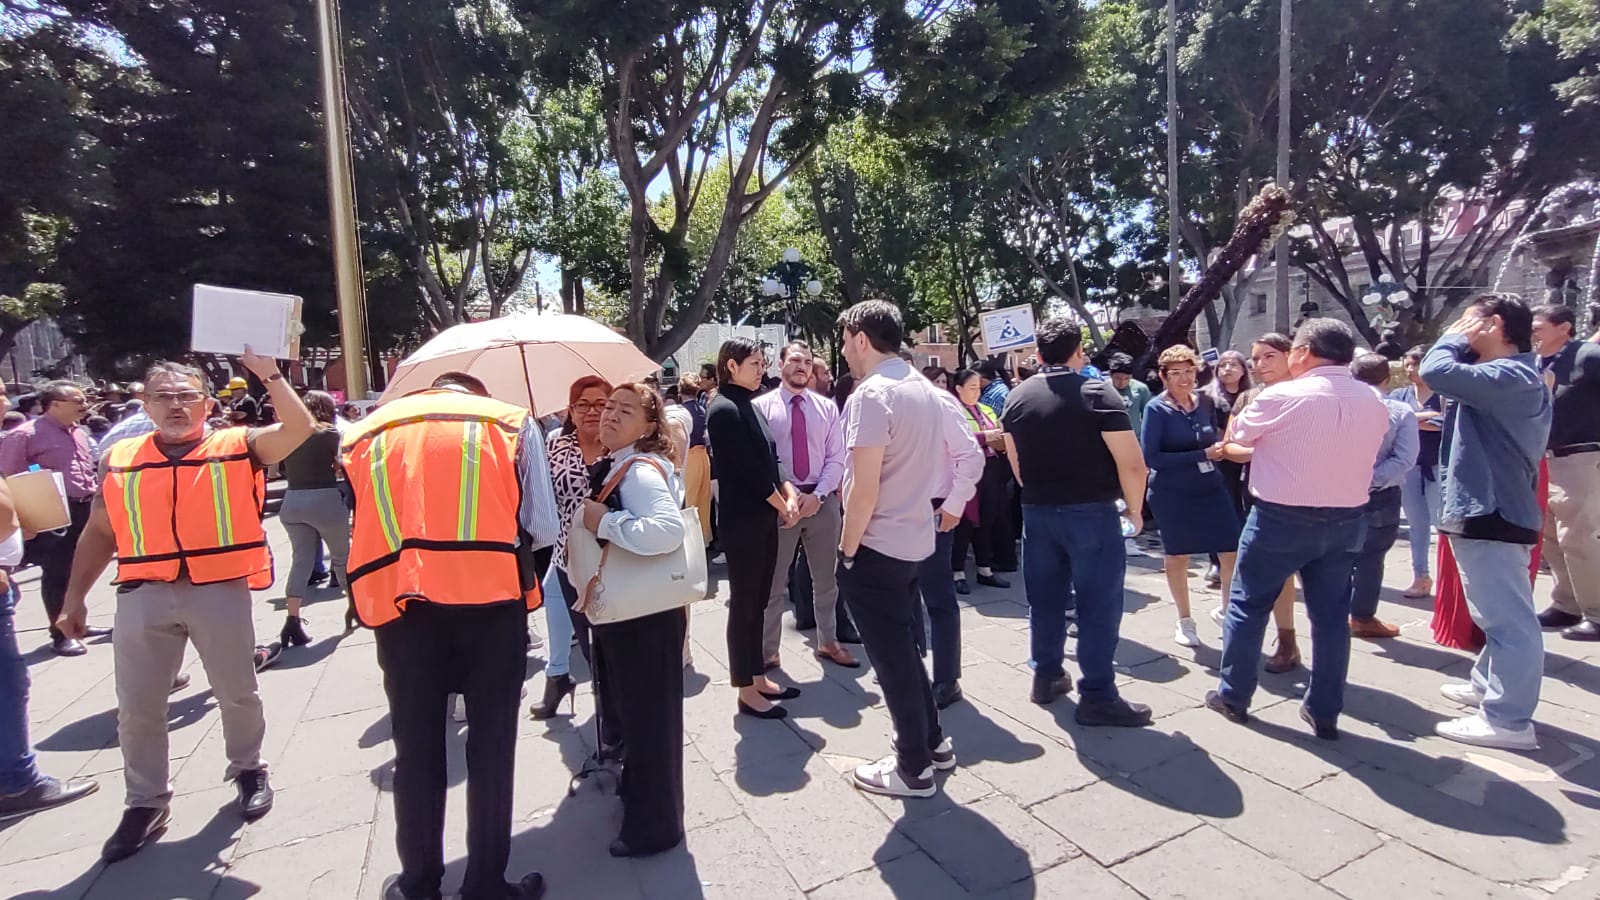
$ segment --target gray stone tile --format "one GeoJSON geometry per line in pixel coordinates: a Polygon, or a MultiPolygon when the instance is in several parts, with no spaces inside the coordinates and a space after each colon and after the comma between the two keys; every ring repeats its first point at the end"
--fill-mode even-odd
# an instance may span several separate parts
{"type": "Polygon", "coordinates": [[[1546,804],[1539,822],[1520,821],[1500,815],[1386,771],[1359,767],[1306,789],[1305,797],[1489,880],[1499,882],[1551,880],[1563,876],[1570,866],[1592,864],[1585,849],[1570,843],[1561,811],[1546,804]]]}
{"type": "Polygon", "coordinates": [[[1072,898],[1076,900],[1139,900],[1139,895],[1114,875],[1085,855],[1039,873],[1032,878],[986,895],[984,900],[1049,900],[1056,898],[1072,898]]]}
{"type": "Polygon", "coordinates": [[[0,883],[14,900],[78,900],[86,894],[95,880],[102,874],[99,846],[86,844],[53,855],[0,865],[0,883]]]}
{"type": "Polygon", "coordinates": [[[1112,872],[1144,896],[1180,900],[1213,900],[1220,897],[1286,897],[1335,900],[1337,895],[1210,826],[1202,826],[1116,866],[1112,872]]]}
{"type": "MultiPolygon", "coordinates": [[[[640,896],[655,900],[687,900],[704,897],[708,900],[747,900],[752,897],[798,900],[804,895],[783,866],[784,856],[760,828],[741,818],[721,821],[688,833],[687,850],[633,862],[634,876],[642,886],[640,896]]],[[[613,895],[590,891],[585,883],[581,895],[600,897],[613,895]]]]}
{"type": "Polygon", "coordinates": [[[993,796],[967,806],[957,806],[938,816],[904,820],[897,826],[964,889],[979,894],[1004,888],[1080,854],[1078,849],[1004,796],[993,796]]]}
{"type": "Polygon", "coordinates": [[[1316,880],[1381,846],[1381,840],[1375,831],[1243,769],[1207,758],[1204,751],[1199,750],[1161,766],[1141,772],[1131,778],[1167,805],[1198,815],[1230,836],[1316,880]]]}
{"type": "Polygon", "coordinates": [[[261,819],[244,826],[237,854],[243,856],[360,826],[370,826],[376,816],[376,806],[380,800],[388,801],[366,775],[355,774],[333,777],[306,784],[300,784],[277,791],[272,812],[261,819]]]}
{"type": "MultiPolygon", "coordinates": [[[[85,897],[89,900],[125,900],[132,897],[204,898],[209,896],[230,879],[225,870],[233,857],[244,825],[237,812],[237,793],[230,787],[173,798],[171,824],[162,836],[97,880],[85,897]]],[[[94,843],[99,845],[115,826],[115,819],[102,822],[105,832],[94,843]]]]}
{"type": "Polygon", "coordinates": [[[1415,898],[1436,898],[1440,900],[1515,900],[1526,895],[1489,881],[1423,853],[1398,841],[1390,841],[1374,852],[1359,859],[1325,879],[1323,883],[1351,900],[1391,900],[1396,897],[1415,898]]]}
{"type": "Polygon", "coordinates": [[[718,773],[730,787],[747,816],[775,847],[804,852],[783,852],[782,862],[800,889],[809,890],[848,874],[911,852],[915,848],[839,773],[818,757],[780,757],[766,760],[753,760],[731,773],[718,773]]]}
{"type": "Polygon", "coordinates": [[[962,900],[971,896],[927,855],[917,851],[886,862],[875,868],[855,873],[816,888],[807,895],[812,900],[895,900],[912,897],[922,900],[962,900]]]}
{"type": "Polygon", "coordinates": [[[369,826],[357,825],[330,833],[323,833],[292,844],[281,845],[239,856],[227,870],[210,900],[240,900],[260,896],[292,898],[357,897],[363,872],[351,862],[364,857],[371,835],[369,826]]]}
{"type": "MultiPolygon", "coordinates": [[[[1283,729],[1269,729],[1262,725],[1263,710],[1249,725],[1239,726],[1209,709],[1202,707],[1161,720],[1160,726],[1182,735],[1215,757],[1219,757],[1291,789],[1298,789],[1315,783],[1347,766],[1349,761],[1342,757],[1329,758],[1333,751],[1325,747],[1298,743],[1284,739],[1283,729]]],[[[1282,704],[1291,708],[1282,715],[1293,717],[1302,734],[1306,727],[1298,719],[1297,707],[1291,703],[1282,704]]]]}
{"type": "MultiPolygon", "coordinates": [[[[1069,840],[1102,865],[1111,866],[1200,826],[1200,820],[1189,812],[1165,804],[1141,787],[1124,778],[1115,777],[1046,801],[1030,810],[1039,820],[1069,840]]],[[[1197,768],[1195,777],[1205,777],[1204,771],[1197,768]]]]}

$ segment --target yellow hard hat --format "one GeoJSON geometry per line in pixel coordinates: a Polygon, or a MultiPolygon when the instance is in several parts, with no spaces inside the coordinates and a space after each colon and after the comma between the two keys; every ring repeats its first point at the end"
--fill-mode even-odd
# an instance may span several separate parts
{"type": "Polygon", "coordinates": [[[228,390],[232,391],[243,390],[247,389],[248,384],[245,378],[236,376],[231,379],[228,384],[228,390]]]}

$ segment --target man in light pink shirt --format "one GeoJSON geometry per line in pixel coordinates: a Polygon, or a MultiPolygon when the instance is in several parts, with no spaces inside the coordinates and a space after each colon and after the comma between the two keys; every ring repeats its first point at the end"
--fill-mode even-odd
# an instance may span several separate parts
{"type": "Polygon", "coordinates": [[[818,657],[847,668],[857,668],[861,664],[839,643],[837,611],[838,589],[834,568],[843,517],[838,493],[847,463],[840,411],[830,399],[807,388],[814,375],[811,348],[804,342],[794,341],[784,348],[781,364],[781,386],[754,399],[751,404],[765,416],[776,448],[783,479],[793,484],[800,494],[798,526],[779,531],[777,562],[764,618],[763,659],[768,665],[778,661],[785,593],[798,546],[804,546],[806,563],[812,577],[818,657]]]}
{"type": "Polygon", "coordinates": [[[1349,654],[1350,587],[1354,564],[1362,544],[1373,462],[1389,427],[1388,411],[1375,389],[1354,379],[1348,368],[1356,349],[1353,331],[1337,320],[1316,318],[1301,324],[1288,359],[1294,379],[1268,388],[1230,425],[1230,442],[1214,449],[1217,456],[1250,463],[1250,490],[1256,500],[1241,534],[1236,571],[1227,612],[1219,689],[1207,694],[1206,705],[1239,724],[1248,721],[1247,710],[1257,684],[1266,622],[1284,582],[1298,571],[1312,628],[1313,671],[1301,716],[1321,739],[1337,739],[1349,654]]]}
{"type": "Polygon", "coordinates": [[[840,546],[839,581],[842,594],[878,676],[879,686],[894,726],[894,754],[855,770],[852,781],[861,790],[900,797],[931,797],[937,792],[932,770],[954,768],[953,744],[943,736],[930,680],[917,650],[922,621],[917,575],[919,563],[936,551],[935,531],[953,531],[975,489],[983,460],[965,424],[954,417],[936,387],[897,355],[903,340],[903,322],[896,306],[876,299],[854,305],[840,317],[843,353],[859,383],[845,405],[845,435],[850,457],[844,481],[844,520],[840,546]],[[949,484],[936,518],[930,503],[949,476],[949,484]]]}

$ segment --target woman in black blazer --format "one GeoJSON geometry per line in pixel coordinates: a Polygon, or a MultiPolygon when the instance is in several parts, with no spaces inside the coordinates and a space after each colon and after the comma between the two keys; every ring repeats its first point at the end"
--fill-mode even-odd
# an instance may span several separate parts
{"type": "Polygon", "coordinates": [[[782,718],[787,713],[773,702],[799,696],[796,688],[783,689],[765,676],[762,643],[764,612],[777,562],[778,528],[791,527],[798,519],[796,491],[781,478],[776,449],[764,416],[752,406],[752,398],[761,385],[766,360],[760,344],[749,338],[734,338],[721,345],[718,361],[719,392],[707,407],[706,428],[718,482],[718,537],[727,562],[730,594],[727,634],[731,683],[739,690],[738,711],[760,718],[782,718]]]}

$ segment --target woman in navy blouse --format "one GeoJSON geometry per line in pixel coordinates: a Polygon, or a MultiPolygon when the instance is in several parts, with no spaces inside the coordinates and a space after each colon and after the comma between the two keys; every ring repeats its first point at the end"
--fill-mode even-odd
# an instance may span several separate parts
{"type": "Polygon", "coordinates": [[[1174,639],[1180,646],[1194,647],[1200,644],[1190,609],[1188,566],[1190,554],[1217,553],[1220,562],[1221,589],[1225,598],[1229,590],[1241,527],[1239,515],[1217,463],[1221,456],[1214,404],[1208,396],[1195,390],[1200,360],[1190,347],[1179,345],[1163,350],[1157,362],[1165,390],[1147,406],[1142,425],[1141,443],[1150,473],[1148,502],[1160,524],[1165,557],[1164,572],[1179,616],[1174,639]]]}

